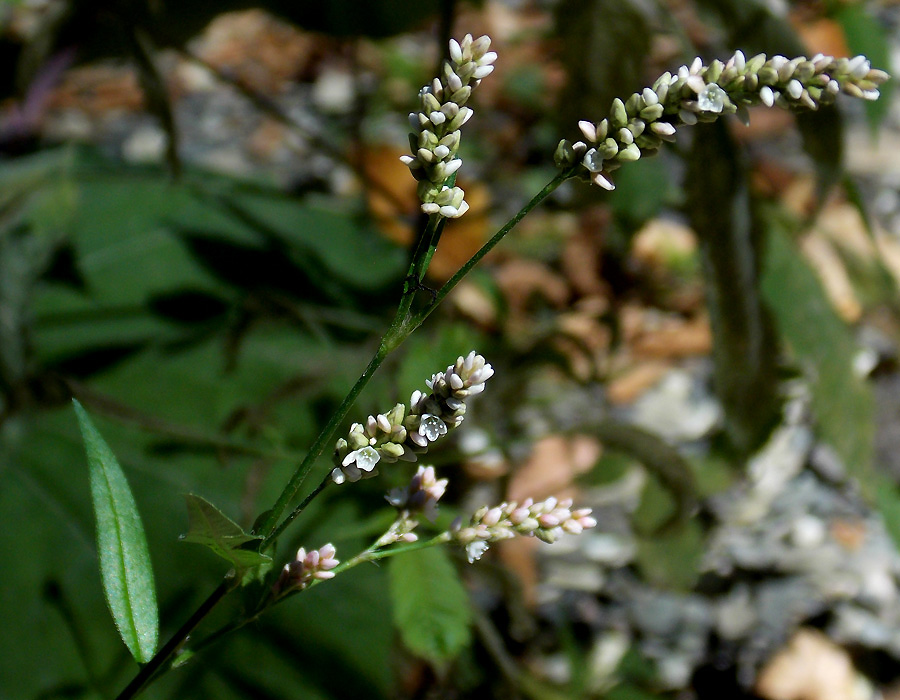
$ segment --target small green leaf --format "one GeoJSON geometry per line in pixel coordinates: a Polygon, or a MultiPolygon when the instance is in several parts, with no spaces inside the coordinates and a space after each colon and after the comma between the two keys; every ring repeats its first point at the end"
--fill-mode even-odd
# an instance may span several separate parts
{"type": "Polygon", "coordinates": [[[456,570],[441,548],[432,548],[396,556],[391,560],[389,570],[394,622],[406,646],[415,654],[435,664],[439,664],[453,659],[470,642],[470,611],[468,597],[456,570]]]}
{"type": "Polygon", "coordinates": [[[648,480],[639,509],[634,516],[635,523],[642,532],[653,533],[641,536],[638,540],[636,559],[646,581],[653,585],[669,590],[690,591],[698,579],[704,544],[702,528],[696,519],[678,522],[664,516],[673,509],[670,494],[654,480],[648,480]],[[661,530],[659,526],[663,518],[671,525],[661,530]]]}
{"type": "Polygon", "coordinates": [[[213,550],[216,554],[232,563],[239,570],[271,562],[271,557],[250,549],[243,549],[242,546],[263,537],[245,533],[242,528],[205,499],[194,494],[185,494],[189,523],[189,532],[182,537],[182,541],[204,545],[213,550]]]}
{"type": "Polygon", "coordinates": [[[762,279],[762,293],[771,310],[780,334],[791,350],[796,362],[806,370],[811,384],[817,425],[820,436],[836,450],[850,473],[858,479],[864,494],[872,500],[875,495],[873,464],[873,401],[870,390],[853,372],[853,363],[857,348],[852,332],[831,307],[819,280],[790,239],[789,224],[772,211],[769,217],[770,234],[762,279]]]}
{"type": "Polygon", "coordinates": [[[145,663],[151,659],[156,649],[158,638],[158,612],[152,567],[142,523],[133,497],[125,477],[114,455],[78,401],[72,400],[84,440],[88,461],[92,499],[97,525],[97,540],[101,574],[105,595],[119,634],[132,655],[140,663],[145,663]]]}

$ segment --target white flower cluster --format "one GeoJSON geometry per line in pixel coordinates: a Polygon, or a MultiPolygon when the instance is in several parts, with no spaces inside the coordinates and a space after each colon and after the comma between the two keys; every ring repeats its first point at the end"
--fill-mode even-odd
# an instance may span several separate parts
{"type": "Polygon", "coordinates": [[[482,356],[473,351],[465,357],[460,357],[442,373],[437,373],[426,383],[431,391],[427,394],[417,390],[411,395],[409,408],[399,403],[388,413],[369,416],[365,424],[355,422],[351,427],[348,436],[337,441],[334,456],[335,467],[330,475],[335,483],[353,482],[376,474],[376,465],[380,462],[392,463],[401,460],[415,462],[418,454],[426,452],[430,443],[445,435],[463,421],[466,410],[465,399],[484,390],[484,384],[495,372],[482,356]]]}
{"type": "Polygon", "coordinates": [[[335,557],[336,551],[335,547],[329,543],[318,549],[307,552],[303,547],[299,549],[295,558],[284,566],[280,575],[273,588],[274,596],[278,597],[292,591],[305,589],[312,580],[327,580],[334,577],[333,569],[338,566],[339,562],[335,557]]]}
{"type": "Polygon", "coordinates": [[[444,62],[441,76],[419,91],[421,110],[408,115],[412,129],[409,139],[412,154],[400,157],[419,182],[418,195],[423,204],[420,209],[427,214],[453,218],[461,217],[469,208],[461,188],[444,186],[444,182],[459,169],[463,161],[456,156],[460,141],[460,127],[472,117],[473,110],[466,105],[473,89],[493,70],[497,54],[489,51],[491,40],[487,35],[474,40],[468,33],[461,42],[451,39],[449,44],[450,60],[444,62]]]}
{"type": "Polygon", "coordinates": [[[555,158],[558,166],[566,169],[579,166],[580,175],[605,189],[615,189],[607,175],[623,164],[657,152],[663,141],[674,141],[677,126],[718,119],[721,114],[736,113],[746,124],[749,119],[748,106],[758,104],[794,109],[817,109],[820,105],[831,104],[839,92],[871,101],[879,97],[878,86],[888,80],[888,74],[872,67],[866,57],[838,58],[818,54],[812,58],[757,55],[747,60],[739,50],[726,62],[715,60],[707,66],[697,57],[690,66],[682,66],[674,74],[666,72],[654,84],[624,101],[615,98],[608,117],[597,123],[582,120],[578,125],[585,139],[574,143],[564,140],[557,147],[555,158]]]}
{"type": "Polygon", "coordinates": [[[559,500],[552,497],[538,503],[529,498],[519,504],[515,502],[506,502],[494,507],[483,507],[474,514],[466,527],[457,526],[451,532],[451,540],[465,546],[470,563],[480,558],[491,543],[515,537],[519,535],[533,536],[547,543],[553,543],[565,533],[580,534],[583,530],[595,527],[597,523],[589,508],[571,510],[572,499],[559,500]]]}
{"type": "Polygon", "coordinates": [[[403,517],[409,518],[421,512],[432,523],[437,517],[437,503],[444,494],[448,483],[447,479],[436,479],[435,471],[433,466],[420,466],[410,482],[406,487],[392,489],[386,497],[389,503],[400,511],[403,517]]]}

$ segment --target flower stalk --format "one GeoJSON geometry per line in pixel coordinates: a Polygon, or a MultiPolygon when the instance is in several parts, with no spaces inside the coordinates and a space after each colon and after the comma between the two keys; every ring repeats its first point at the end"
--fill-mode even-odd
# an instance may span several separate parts
{"type": "Polygon", "coordinates": [[[615,189],[608,175],[624,164],[656,153],[665,141],[675,141],[678,126],[713,121],[723,114],[736,114],[745,124],[749,123],[748,107],[760,104],[794,110],[817,109],[822,105],[832,104],[839,93],[874,101],[879,95],[878,87],[890,78],[886,72],[872,68],[866,57],[838,58],[818,54],[812,58],[757,55],[747,60],[740,50],[725,62],[715,60],[706,66],[699,57],[688,66],[682,66],[674,73],[666,72],[649,87],[631,95],[627,100],[615,99],[607,117],[596,123],[585,120],[577,124],[585,140],[573,142],[561,140],[554,155],[557,165],[564,169],[575,168],[579,177],[608,190],[615,189]]]}
{"type": "MultiPolygon", "coordinates": [[[[494,369],[474,351],[430,379],[427,392],[415,391],[409,402],[355,424],[335,445],[334,468],[300,505],[282,519],[317,460],[334,438],[359,394],[388,355],[424,321],[465,276],[523,218],[567,180],[576,176],[609,190],[615,188],[608,175],[623,164],[654,153],[682,127],[733,113],[746,122],[749,106],[759,104],[794,109],[814,109],[833,102],[839,92],[870,101],[878,97],[878,87],[889,78],[861,56],[849,59],[817,55],[810,59],[757,56],[747,59],[739,51],[726,62],[714,61],[706,65],[699,59],[659,78],[653,85],[623,100],[616,98],[607,116],[598,122],[579,121],[583,141],[560,141],[554,157],[561,171],[436,292],[430,303],[414,312],[412,302],[420,288],[446,218],[460,218],[470,208],[454,179],[462,163],[458,156],[461,128],[472,116],[469,98],[481,80],[492,72],[496,54],[490,51],[490,38],[466,36],[461,42],[452,41],[440,76],[419,92],[419,111],[410,114],[410,154],[401,158],[417,181],[422,210],[430,218],[415,250],[396,314],[368,365],[320,433],[259,528],[264,551],[325,487],[375,475],[377,464],[416,460],[430,445],[463,422],[467,397],[481,392],[494,369]]],[[[209,642],[254,620],[267,608],[359,564],[448,542],[464,547],[470,563],[480,558],[492,543],[517,536],[532,536],[551,543],[566,533],[577,534],[598,524],[588,509],[573,509],[571,500],[508,502],[478,510],[468,521],[423,541],[414,531],[421,515],[432,521],[448,480],[436,478],[433,467],[420,467],[407,488],[392,491],[387,501],[399,511],[395,522],[367,550],[339,564],[332,544],[308,552],[302,547],[285,567],[253,613],[206,638],[209,642]]],[[[186,639],[218,602],[240,584],[232,575],[224,581],[119,695],[120,700],[134,697],[159,674],[186,639]]]]}

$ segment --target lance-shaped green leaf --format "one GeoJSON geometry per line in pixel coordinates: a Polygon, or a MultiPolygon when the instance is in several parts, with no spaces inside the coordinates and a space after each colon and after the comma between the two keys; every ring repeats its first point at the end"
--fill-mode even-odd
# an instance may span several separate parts
{"type": "Polygon", "coordinates": [[[734,448],[746,456],[763,443],[778,420],[780,407],[776,361],[777,349],[773,328],[760,296],[759,277],[760,229],[755,218],[741,154],[723,121],[697,125],[687,171],[687,209],[691,225],[698,235],[707,301],[713,333],[713,354],[716,390],[725,411],[726,432],[734,448]]]}
{"type": "Polygon", "coordinates": [[[857,346],[852,332],[831,307],[819,279],[790,239],[791,223],[774,209],[769,214],[770,235],[762,280],[762,292],[771,309],[781,335],[789,347],[797,363],[807,370],[812,390],[818,433],[840,456],[849,472],[857,479],[864,495],[874,500],[877,494],[877,482],[873,468],[873,424],[874,406],[871,392],[864,382],[854,374],[853,367],[857,346]]]}
{"type": "Polygon", "coordinates": [[[455,569],[441,548],[430,548],[397,556],[390,561],[389,573],[394,622],[405,644],[413,653],[435,664],[445,663],[460,653],[469,644],[471,618],[468,597],[455,569]]]}
{"type": "Polygon", "coordinates": [[[243,529],[208,501],[194,494],[186,494],[185,497],[188,510],[189,532],[181,537],[182,541],[204,545],[208,547],[221,557],[229,561],[238,570],[270,563],[271,557],[250,549],[242,548],[249,542],[262,539],[262,537],[245,533],[243,529]]]}
{"type": "Polygon", "coordinates": [[[78,401],[72,399],[84,440],[88,461],[91,491],[97,526],[97,539],[101,576],[106,598],[116,626],[123,641],[136,661],[143,664],[151,659],[157,647],[159,621],[153,573],[146,537],[134,499],[118,461],[78,401]]]}

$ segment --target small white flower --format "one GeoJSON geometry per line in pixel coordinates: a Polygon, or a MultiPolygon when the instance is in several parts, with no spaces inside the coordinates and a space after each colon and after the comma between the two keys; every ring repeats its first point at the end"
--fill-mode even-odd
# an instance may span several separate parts
{"type": "Polygon", "coordinates": [[[466,545],[466,553],[469,563],[473,563],[481,558],[481,557],[489,548],[488,542],[477,540],[466,545]]]}
{"type": "Polygon", "coordinates": [[[442,436],[447,434],[448,430],[446,424],[437,416],[429,414],[423,414],[421,420],[419,429],[419,433],[425,436],[430,443],[442,436]]]}
{"type": "Polygon", "coordinates": [[[697,100],[700,110],[706,112],[721,113],[727,99],[727,95],[724,90],[715,83],[711,83],[699,92],[697,100]]]}
{"type": "Polygon", "coordinates": [[[365,472],[371,472],[380,459],[379,453],[372,446],[366,446],[362,448],[348,453],[342,462],[342,467],[347,467],[355,462],[356,467],[365,472]]]}

